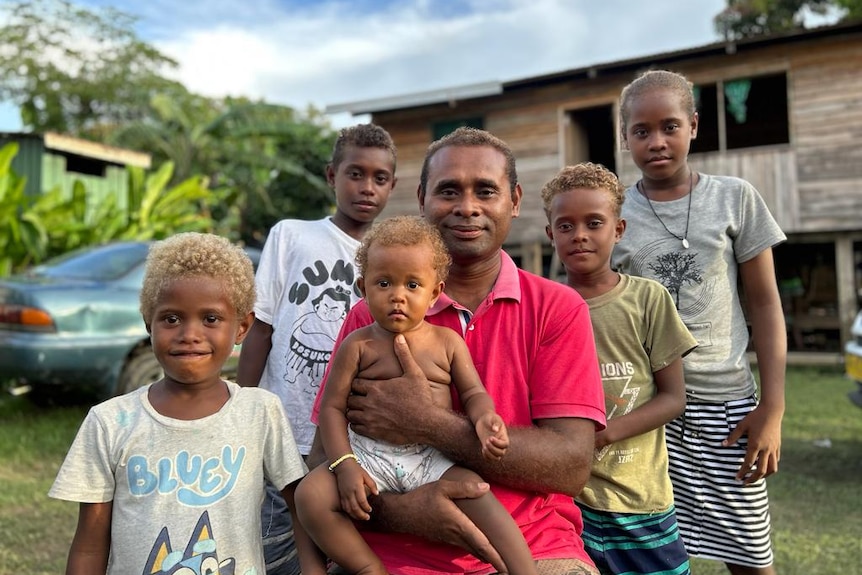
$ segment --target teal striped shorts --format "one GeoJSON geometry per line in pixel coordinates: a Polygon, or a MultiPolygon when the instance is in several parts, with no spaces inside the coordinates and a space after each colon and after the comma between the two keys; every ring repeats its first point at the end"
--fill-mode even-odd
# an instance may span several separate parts
{"type": "Polygon", "coordinates": [[[615,513],[595,510],[580,504],[584,526],[582,537],[587,552],[598,568],[602,575],[637,573],[641,575],[690,575],[689,558],[680,535],[673,505],[665,512],[642,514],[615,513]]]}

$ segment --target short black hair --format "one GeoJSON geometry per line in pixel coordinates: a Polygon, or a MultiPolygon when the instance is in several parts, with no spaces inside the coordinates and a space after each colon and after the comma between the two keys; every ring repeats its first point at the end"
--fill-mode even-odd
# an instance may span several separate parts
{"type": "Polygon", "coordinates": [[[419,194],[420,198],[424,198],[427,186],[430,161],[437,152],[446,147],[490,147],[498,151],[506,158],[506,171],[510,186],[510,191],[513,198],[518,184],[518,179],[514,155],[509,145],[499,138],[484,130],[470,127],[460,127],[447,135],[435,141],[428,147],[422,167],[420,177],[419,194]]]}
{"type": "Polygon", "coordinates": [[[389,133],[383,128],[375,124],[367,123],[344,128],[340,131],[333,148],[330,164],[336,171],[343,158],[347,146],[380,148],[389,151],[392,157],[393,169],[396,163],[397,156],[395,144],[389,133]]]}

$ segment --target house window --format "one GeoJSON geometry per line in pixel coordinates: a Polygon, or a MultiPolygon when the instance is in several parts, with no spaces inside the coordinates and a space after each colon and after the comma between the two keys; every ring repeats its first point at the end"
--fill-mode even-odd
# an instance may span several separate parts
{"type": "Polygon", "coordinates": [[[718,83],[695,86],[695,97],[700,119],[697,138],[692,142],[691,153],[727,150],[789,143],[789,131],[786,74],[775,74],[727,80],[718,83]]]}
{"type": "Polygon", "coordinates": [[[75,154],[64,154],[66,161],[66,171],[81,174],[101,177],[105,177],[106,165],[104,161],[91,158],[75,154]]]}
{"type": "Polygon", "coordinates": [[[470,117],[465,118],[435,122],[432,125],[432,140],[437,140],[461,127],[470,127],[480,129],[484,129],[484,121],[483,117],[470,117]]]}
{"type": "Polygon", "coordinates": [[[714,151],[719,150],[719,136],[717,91],[715,84],[694,87],[695,104],[699,117],[697,138],[691,141],[690,153],[714,151]]]}

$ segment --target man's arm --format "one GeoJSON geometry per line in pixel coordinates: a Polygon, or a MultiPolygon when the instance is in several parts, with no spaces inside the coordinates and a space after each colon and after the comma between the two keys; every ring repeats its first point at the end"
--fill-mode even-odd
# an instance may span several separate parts
{"type": "Polygon", "coordinates": [[[493,565],[502,572],[506,566],[499,554],[482,531],[468,518],[454,502],[458,499],[479,498],[490,490],[490,484],[440,479],[402,494],[387,492],[370,497],[374,509],[371,526],[381,531],[407,533],[429,540],[458,546],[484,561],[493,565]]]}
{"type": "Polygon", "coordinates": [[[256,318],[242,345],[238,364],[237,383],[242,386],[258,386],[264,370],[272,345],[272,339],[273,329],[271,325],[256,318]]]}
{"type": "Polygon", "coordinates": [[[353,394],[348,399],[348,417],[355,432],[395,443],[420,443],[432,445],[460,464],[477,472],[486,480],[529,491],[564,493],[573,497],[580,493],[589,477],[596,425],[590,419],[564,418],[536,420],[536,427],[509,427],[509,453],[500,461],[488,461],[482,457],[480,444],[471,421],[449,410],[437,407],[431,401],[430,394],[417,390],[428,390],[428,383],[403,338],[395,338],[395,350],[404,371],[403,377],[382,381],[357,380],[353,384],[353,394]]]}

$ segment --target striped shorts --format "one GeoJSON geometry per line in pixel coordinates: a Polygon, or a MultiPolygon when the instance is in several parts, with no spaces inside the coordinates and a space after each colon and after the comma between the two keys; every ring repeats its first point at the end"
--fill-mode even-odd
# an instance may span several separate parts
{"type": "Polygon", "coordinates": [[[582,512],[584,527],[582,537],[586,551],[594,562],[602,575],[636,574],[641,575],[690,575],[689,558],[679,532],[673,505],[666,512],[646,514],[615,513],[597,510],[578,504],[582,512]]]}
{"type": "MultiPolygon", "coordinates": [[[[541,559],[536,561],[536,572],[540,575],[600,575],[599,571],[593,566],[581,560],[572,558],[573,559],[541,559]]],[[[327,575],[348,575],[350,574],[339,566],[333,564],[328,568],[327,575]]],[[[500,575],[498,572],[490,575],[500,575]]]]}
{"type": "Polygon", "coordinates": [[[749,438],[743,437],[733,446],[723,447],[721,443],[735,427],[756,405],[756,397],[752,397],[721,403],[706,403],[689,399],[682,415],[666,425],[666,440],[669,457],[669,471],[673,486],[677,518],[681,534],[689,555],[750,567],[766,567],[772,564],[773,556],[770,533],[770,516],[765,479],[746,486],[735,478],[744,457],[749,438]]]}

